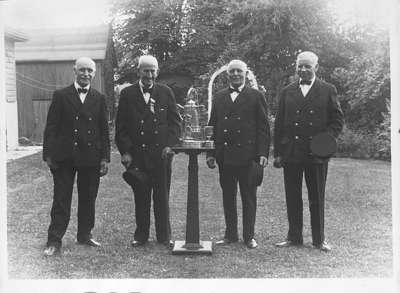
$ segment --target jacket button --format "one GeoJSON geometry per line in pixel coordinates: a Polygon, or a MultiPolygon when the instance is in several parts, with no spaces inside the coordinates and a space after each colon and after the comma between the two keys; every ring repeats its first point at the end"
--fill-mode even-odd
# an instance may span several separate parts
{"type": "Polygon", "coordinates": [[[226,146],[229,144],[226,142],[223,144],[226,146]]]}
{"type": "Polygon", "coordinates": [[[75,119],[78,120],[79,120],[79,116],[76,116],[75,119]]]}
{"type": "Polygon", "coordinates": [[[298,138],[299,140],[299,136],[295,136],[296,141],[298,138]]]}
{"type": "Polygon", "coordinates": [[[223,132],[226,133],[227,131],[227,129],[224,129],[223,132]]]}
{"type": "Polygon", "coordinates": [[[139,133],[142,135],[144,135],[144,132],[142,131],[139,133]]]}
{"type": "Polygon", "coordinates": [[[299,125],[296,121],[295,124],[295,126],[298,126],[299,125]]]}
{"type": "Polygon", "coordinates": [[[76,146],[79,144],[76,142],[73,144],[76,146]]]}

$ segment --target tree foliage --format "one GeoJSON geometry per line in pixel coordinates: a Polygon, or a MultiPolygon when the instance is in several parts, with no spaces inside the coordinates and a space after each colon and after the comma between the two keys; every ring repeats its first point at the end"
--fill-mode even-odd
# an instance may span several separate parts
{"type": "MultiPolygon", "coordinates": [[[[278,92],[295,77],[295,58],[298,53],[305,50],[314,51],[319,57],[320,68],[318,74],[321,78],[333,83],[337,87],[341,104],[344,109],[348,131],[380,137],[379,134],[388,129],[386,100],[390,100],[390,82],[388,32],[365,26],[351,26],[339,23],[331,12],[328,0],[244,0],[124,0],[115,2],[113,10],[115,34],[115,41],[120,62],[118,73],[123,75],[129,73],[135,65],[135,58],[144,53],[154,54],[160,62],[161,72],[168,75],[183,75],[195,80],[200,77],[203,82],[203,94],[211,74],[232,59],[241,59],[247,63],[257,78],[258,84],[265,88],[266,97],[273,114],[276,109],[278,92]]],[[[217,79],[216,85],[222,85],[226,80],[223,75],[217,79]]]]}

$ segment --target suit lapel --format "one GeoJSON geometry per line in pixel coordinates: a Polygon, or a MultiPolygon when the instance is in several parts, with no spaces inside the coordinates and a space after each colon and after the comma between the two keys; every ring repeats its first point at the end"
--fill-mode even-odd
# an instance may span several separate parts
{"type": "Polygon", "coordinates": [[[94,92],[91,87],[90,88],[86,96],[83,105],[82,103],[82,108],[83,110],[87,109],[91,109],[96,100],[94,94],[94,92]]]}
{"type": "Polygon", "coordinates": [[[223,110],[224,116],[226,116],[232,111],[233,105],[235,103],[233,103],[228,89],[224,89],[222,93],[222,98],[223,110]]]}
{"type": "MultiPolygon", "coordinates": [[[[238,95],[232,105],[231,111],[233,111],[240,108],[246,101],[247,86],[246,85],[238,95]]],[[[230,98],[230,95],[229,96],[230,98]]]]}
{"type": "MultiPolygon", "coordinates": [[[[303,97],[304,101],[302,108],[308,105],[313,102],[314,99],[318,98],[319,94],[320,81],[316,78],[312,86],[305,97],[303,97]]],[[[301,93],[301,90],[300,91],[301,93]]]]}
{"type": "Polygon", "coordinates": [[[78,111],[79,111],[82,106],[82,102],[81,101],[78,93],[75,88],[74,84],[72,84],[68,89],[67,99],[70,104],[78,111]]]}
{"type": "Polygon", "coordinates": [[[150,112],[148,106],[145,102],[143,95],[140,89],[139,83],[137,82],[132,89],[132,104],[134,108],[135,112],[139,113],[139,114],[143,115],[142,118],[143,119],[148,116],[148,115],[150,112]]]}
{"type": "Polygon", "coordinates": [[[290,96],[292,96],[294,102],[299,110],[303,109],[303,108],[309,104],[311,100],[315,95],[316,90],[317,86],[317,79],[316,79],[306,96],[303,96],[298,80],[294,82],[290,90],[291,92],[290,96]]]}

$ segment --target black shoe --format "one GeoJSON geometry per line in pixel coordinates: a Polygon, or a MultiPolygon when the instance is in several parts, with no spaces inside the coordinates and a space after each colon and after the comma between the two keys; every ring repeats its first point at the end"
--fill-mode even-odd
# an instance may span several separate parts
{"type": "Polygon", "coordinates": [[[313,247],[322,251],[326,252],[330,252],[332,248],[331,247],[326,241],[323,241],[321,244],[317,245],[313,245],[313,247]]]}
{"type": "Polygon", "coordinates": [[[280,242],[275,244],[276,247],[283,248],[293,246],[299,246],[303,245],[303,242],[301,241],[296,241],[286,240],[282,242],[280,242]]]}
{"type": "Polygon", "coordinates": [[[223,239],[218,240],[214,243],[217,245],[222,245],[234,243],[239,241],[236,239],[223,238],[223,239]]]}
{"type": "Polygon", "coordinates": [[[131,242],[131,246],[133,247],[137,247],[142,246],[146,244],[147,243],[143,241],[133,240],[131,242]]]}
{"type": "Polygon", "coordinates": [[[167,241],[157,241],[162,244],[168,248],[173,248],[174,246],[174,241],[170,240],[165,240],[167,241]]]}
{"type": "Polygon", "coordinates": [[[52,256],[59,255],[61,252],[60,248],[53,245],[51,245],[46,247],[43,253],[46,256],[52,256]]]}
{"type": "Polygon", "coordinates": [[[251,249],[257,248],[258,246],[258,245],[255,239],[253,238],[251,239],[250,240],[246,242],[246,246],[251,249]]]}
{"type": "Polygon", "coordinates": [[[101,245],[101,244],[93,239],[88,239],[79,241],[78,240],[78,244],[85,245],[93,247],[100,247],[101,245]]]}

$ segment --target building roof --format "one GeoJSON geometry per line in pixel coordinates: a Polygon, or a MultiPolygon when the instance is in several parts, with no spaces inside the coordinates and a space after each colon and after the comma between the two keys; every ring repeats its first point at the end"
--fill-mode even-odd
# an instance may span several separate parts
{"type": "Polygon", "coordinates": [[[28,40],[28,36],[26,35],[25,31],[18,30],[11,27],[6,27],[4,33],[5,38],[7,39],[7,38],[12,40],[15,42],[23,42],[28,40]]]}
{"type": "Polygon", "coordinates": [[[109,30],[109,25],[102,25],[93,27],[68,28],[38,29],[24,30],[29,37],[29,41],[16,44],[16,61],[66,61],[75,60],[80,57],[86,56],[96,60],[101,60],[105,59],[109,30]]]}

